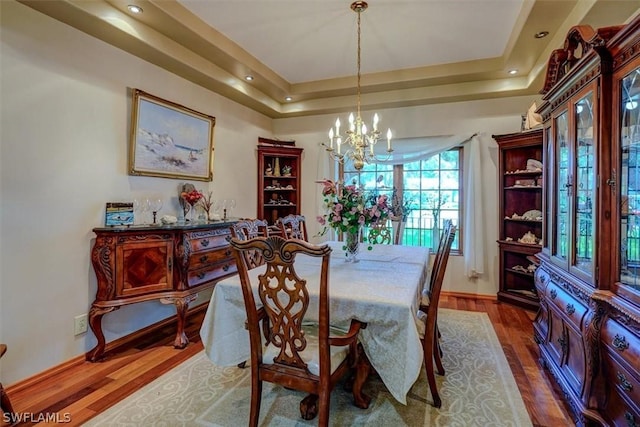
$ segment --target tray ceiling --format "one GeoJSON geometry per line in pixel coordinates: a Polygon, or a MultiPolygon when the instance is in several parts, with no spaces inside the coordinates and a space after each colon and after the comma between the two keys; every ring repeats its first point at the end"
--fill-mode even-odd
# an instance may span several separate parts
{"type": "MultiPolygon", "coordinates": [[[[356,82],[356,13],[350,10],[348,0],[126,0],[17,0],[39,11],[273,118],[353,110],[356,82]],[[142,14],[134,15],[126,7],[134,3],[144,9],[142,14]],[[244,79],[248,74],[255,78],[249,82],[244,79]]],[[[365,110],[468,100],[536,94],[542,86],[546,62],[552,50],[561,47],[571,26],[585,24],[598,28],[627,22],[640,11],[637,0],[370,0],[368,9],[362,13],[362,103],[365,110]],[[539,40],[533,36],[542,30],[550,33],[539,40]],[[515,75],[507,74],[510,69],[518,69],[515,75]]]]}

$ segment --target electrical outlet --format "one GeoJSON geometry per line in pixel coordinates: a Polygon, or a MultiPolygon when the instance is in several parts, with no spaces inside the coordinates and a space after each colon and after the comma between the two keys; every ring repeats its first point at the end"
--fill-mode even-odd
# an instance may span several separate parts
{"type": "Polygon", "coordinates": [[[83,315],[79,315],[74,318],[74,335],[79,335],[87,332],[88,327],[88,323],[87,314],[81,314],[83,315]]]}

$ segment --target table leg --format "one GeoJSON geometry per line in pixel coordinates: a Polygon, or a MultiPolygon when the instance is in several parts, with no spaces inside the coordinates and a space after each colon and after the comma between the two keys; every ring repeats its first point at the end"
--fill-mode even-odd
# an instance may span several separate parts
{"type": "Polygon", "coordinates": [[[371,400],[372,399],[361,391],[371,371],[372,367],[361,345],[358,345],[358,360],[355,367],[355,376],[352,387],[352,391],[354,398],[354,405],[359,408],[364,409],[368,408],[371,400]]]}
{"type": "Polygon", "coordinates": [[[310,420],[314,419],[317,415],[318,411],[318,395],[313,394],[309,394],[301,401],[300,405],[300,409],[301,417],[306,420],[310,420]]]}

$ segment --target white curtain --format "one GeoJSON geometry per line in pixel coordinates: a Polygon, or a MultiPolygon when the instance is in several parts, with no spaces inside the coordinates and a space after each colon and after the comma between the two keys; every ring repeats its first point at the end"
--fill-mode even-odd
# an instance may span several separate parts
{"type": "MultiPolygon", "coordinates": [[[[395,140],[393,144],[393,155],[389,160],[378,163],[393,164],[403,164],[426,159],[443,152],[459,146],[464,146],[464,180],[463,184],[464,204],[462,223],[462,227],[464,231],[463,248],[465,272],[468,277],[477,277],[483,274],[486,262],[483,247],[485,236],[485,225],[482,186],[482,176],[480,142],[478,134],[467,134],[404,139],[395,140]]],[[[330,159],[323,147],[319,145],[318,179],[331,176],[330,159]]],[[[318,214],[322,215],[321,194],[318,198],[318,214]]]]}

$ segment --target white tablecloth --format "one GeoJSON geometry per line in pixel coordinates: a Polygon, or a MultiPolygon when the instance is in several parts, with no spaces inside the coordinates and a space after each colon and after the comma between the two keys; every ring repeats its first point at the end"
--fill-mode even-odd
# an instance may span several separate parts
{"type": "MultiPolygon", "coordinates": [[[[415,319],[421,291],[428,272],[429,248],[392,245],[374,245],[370,252],[363,243],[359,256],[360,262],[354,264],[345,262],[341,242],[330,242],[333,251],[331,256],[329,278],[330,314],[332,324],[347,327],[353,318],[368,323],[367,329],[361,330],[361,342],[370,361],[391,393],[399,402],[406,403],[406,395],[420,373],[423,359],[423,354],[415,319]]],[[[244,327],[246,315],[239,277],[235,276],[218,283],[215,288],[200,333],[206,353],[213,363],[222,366],[232,366],[251,358],[248,332],[244,327]]],[[[311,299],[307,317],[313,319],[317,314],[318,282],[320,267],[320,259],[299,255],[296,260],[296,270],[299,276],[306,279],[311,299]]],[[[263,266],[250,271],[250,276],[255,277],[264,271],[263,266]]]]}

